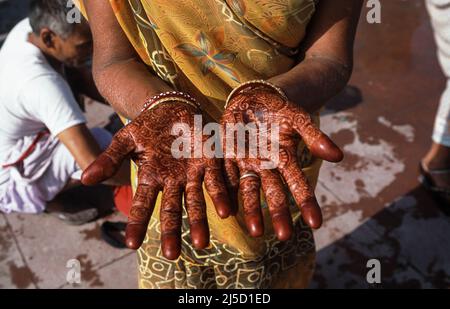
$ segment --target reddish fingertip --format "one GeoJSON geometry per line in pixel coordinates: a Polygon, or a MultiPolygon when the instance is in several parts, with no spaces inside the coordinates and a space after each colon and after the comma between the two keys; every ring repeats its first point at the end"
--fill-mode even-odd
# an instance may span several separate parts
{"type": "Polygon", "coordinates": [[[141,246],[145,237],[146,232],[146,228],[140,224],[128,224],[126,230],[126,246],[130,249],[134,250],[138,250],[141,246]]]}
{"type": "Polygon", "coordinates": [[[181,253],[181,240],[179,236],[178,236],[174,233],[166,233],[161,236],[161,247],[163,255],[166,259],[171,260],[177,260],[181,253]]]}
{"type": "Polygon", "coordinates": [[[246,218],[247,228],[250,235],[251,236],[256,238],[261,237],[264,235],[264,226],[262,220],[262,219],[257,216],[252,216],[254,217],[250,217],[246,218]]]}
{"type": "Polygon", "coordinates": [[[109,157],[105,155],[100,155],[94,163],[89,166],[84,172],[81,178],[81,183],[87,186],[95,185],[105,180],[110,177],[114,174],[114,163],[109,157]]]}
{"type": "Polygon", "coordinates": [[[126,240],[126,244],[127,248],[131,249],[132,250],[137,250],[139,249],[141,245],[139,243],[136,239],[128,238],[126,240]]]}
{"type": "Polygon", "coordinates": [[[330,139],[327,136],[323,135],[310,147],[312,154],[327,161],[337,163],[342,161],[344,157],[342,150],[330,139]]]}
{"type": "Polygon", "coordinates": [[[95,167],[90,167],[84,171],[81,177],[81,181],[83,185],[88,186],[96,185],[94,179],[99,178],[101,178],[98,176],[101,176],[99,169],[95,167]]]}
{"type": "Polygon", "coordinates": [[[311,228],[315,229],[319,229],[322,225],[323,219],[321,210],[315,198],[307,201],[302,204],[300,208],[301,209],[301,213],[304,220],[311,228]]]}
{"type": "Polygon", "coordinates": [[[220,204],[222,205],[217,205],[216,208],[218,216],[222,219],[226,219],[229,218],[232,212],[231,213],[231,208],[226,205],[220,204]]]}
{"type": "Polygon", "coordinates": [[[218,195],[213,199],[213,201],[217,212],[220,218],[225,219],[233,215],[235,215],[233,212],[232,201],[230,201],[230,198],[227,193],[222,193],[218,195]]]}
{"type": "Polygon", "coordinates": [[[286,241],[290,240],[293,234],[293,228],[290,216],[283,215],[279,215],[277,216],[272,218],[273,226],[275,232],[279,241],[286,241]]]}
{"type": "Polygon", "coordinates": [[[195,224],[191,225],[190,230],[192,242],[193,247],[197,250],[201,250],[207,248],[209,245],[210,236],[209,229],[208,225],[204,223],[197,223],[199,224],[195,224]]]}

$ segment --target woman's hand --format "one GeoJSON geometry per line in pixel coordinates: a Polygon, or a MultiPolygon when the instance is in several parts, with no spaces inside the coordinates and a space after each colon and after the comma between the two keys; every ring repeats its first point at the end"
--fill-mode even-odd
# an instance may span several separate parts
{"type": "MultiPolygon", "coordinates": [[[[297,148],[300,137],[314,156],[333,162],[340,162],[343,158],[343,153],[331,140],[314,125],[309,115],[299,106],[282,98],[276,89],[263,85],[255,87],[248,87],[236,93],[231,99],[223,116],[222,124],[224,132],[228,133],[226,127],[240,123],[245,125],[251,123],[257,128],[247,136],[247,141],[257,136],[260,147],[261,140],[269,137],[269,147],[279,146],[278,156],[261,157],[260,153],[254,158],[237,156],[238,152],[234,141],[234,149],[226,149],[225,169],[228,177],[228,184],[232,192],[232,197],[236,197],[238,189],[242,196],[245,220],[250,235],[258,237],[264,234],[263,220],[260,205],[260,187],[262,186],[271,216],[274,230],[279,240],[288,240],[292,235],[293,229],[288,197],[284,183],[288,186],[301,211],[302,216],[306,223],[313,228],[319,228],[322,223],[322,214],[313,191],[299,165],[297,154],[297,148]],[[275,138],[270,138],[270,133],[275,124],[279,127],[279,133],[275,138]],[[267,160],[274,166],[267,170],[267,160]]],[[[231,135],[224,134],[224,146],[231,135]]]]}
{"type": "Polygon", "coordinates": [[[184,193],[186,207],[189,219],[191,236],[193,245],[196,249],[205,249],[209,243],[209,229],[206,214],[206,208],[202,184],[204,183],[220,217],[225,218],[230,215],[230,205],[222,173],[222,162],[217,159],[209,159],[205,158],[191,159],[187,158],[175,159],[172,153],[172,143],[178,137],[171,135],[173,126],[177,123],[188,124],[194,135],[194,115],[196,111],[194,107],[174,101],[159,105],[154,109],[144,112],[115,136],[111,145],[84,173],[82,179],[83,184],[92,185],[103,181],[113,176],[126,158],[131,157],[139,167],[138,178],[138,185],[129,216],[129,220],[126,232],[126,243],[129,248],[138,249],[144,240],[159,191],[163,192],[160,215],[162,251],[165,257],[172,260],[177,258],[181,251],[182,199],[184,193]]]}

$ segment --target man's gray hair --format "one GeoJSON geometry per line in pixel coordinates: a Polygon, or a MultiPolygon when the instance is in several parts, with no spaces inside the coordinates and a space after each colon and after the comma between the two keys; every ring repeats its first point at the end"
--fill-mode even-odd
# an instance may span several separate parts
{"type": "Polygon", "coordinates": [[[31,0],[30,4],[29,13],[28,15],[31,27],[34,33],[38,35],[43,28],[47,28],[64,38],[69,37],[73,32],[77,24],[68,22],[67,16],[73,8],[72,0],[31,0]],[[70,2],[72,5],[68,5],[70,2]]]}

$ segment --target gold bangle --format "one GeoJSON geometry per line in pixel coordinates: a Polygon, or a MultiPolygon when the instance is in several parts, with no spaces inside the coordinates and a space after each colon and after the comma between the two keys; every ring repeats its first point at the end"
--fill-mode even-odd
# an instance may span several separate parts
{"type": "Polygon", "coordinates": [[[156,102],[144,110],[144,112],[147,111],[153,110],[157,107],[164,103],[176,101],[177,102],[184,103],[196,109],[198,109],[198,105],[188,100],[182,98],[176,97],[169,97],[160,100],[156,102]]]}
{"type": "Polygon", "coordinates": [[[184,103],[189,105],[197,109],[200,109],[200,107],[196,100],[188,94],[181,92],[174,91],[170,92],[167,92],[159,94],[147,100],[142,109],[141,112],[142,113],[148,110],[152,110],[161,104],[171,101],[176,101],[184,103]]]}
{"type": "Polygon", "coordinates": [[[267,81],[263,80],[253,80],[241,84],[231,92],[227,99],[225,106],[225,110],[227,108],[230,102],[237,93],[247,87],[252,85],[256,85],[265,86],[270,88],[276,91],[283,99],[287,101],[289,100],[287,96],[283,90],[279,87],[267,81]]]}

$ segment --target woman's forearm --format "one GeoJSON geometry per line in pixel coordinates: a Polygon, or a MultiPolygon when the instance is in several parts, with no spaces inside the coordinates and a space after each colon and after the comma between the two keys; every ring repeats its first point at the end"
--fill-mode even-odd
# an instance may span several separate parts
{"type": "Polygon", "coordinates": [[[356,30],[362,6],[364,0],[320,0],[317,6],[317,10],[308,28],[307,36],[301,47],[306,57],[293,69],[279,76],[274,77],[271,81],[282,88],[290,99],[310,112],[314,112],[318,110],[331,98],[339,93],[349,81],[352,72],[353,62],[353,48],[356,30]]]}
{"type": "Polygon", "coordinates": [[[301,63],[289,71],[273,78],[270,81],[284,90],[289,99],[311,113],[315,112],[322,108],[327,101],[339,93],[346,85],[351,75],[352,68],[328,58],[317,56],[309,56],[301,63]]]}
{"type": "Polygon", "coordinates": [[[109,1],[85,1],[86,9],[92,32],[94,44],[93,67],[93,76],[98,89],[101,94],[113,107],[119,114],[129,119],[134,120],[139,114],[145,103],[146,99],[159,93],[171,90],[171,88],[163,81],[150,72],[146,65],[142,62],[120,26],[116,18],[109,1]]]}
{"type": "Polygon", "coordinates": [[[145,100],[160,93],[172,90],[166,83],[157,77],[150,73],[146,66],[136,58],[118,61],[105,65],[94,65],[94,77],[97,85],[101,93],[120,115],[132,120],[138,116],[144,105],[145,100]]]}

